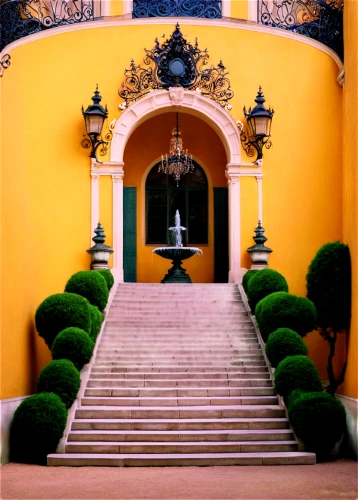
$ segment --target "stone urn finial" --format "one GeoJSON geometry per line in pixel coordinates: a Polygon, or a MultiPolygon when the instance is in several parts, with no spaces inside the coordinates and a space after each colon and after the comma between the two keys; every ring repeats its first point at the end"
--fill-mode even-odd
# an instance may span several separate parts
{"type": "Polygon", "coordinates": [[[112,248],[104,243],[105,239],[104,228],[99,221],[96,228],[94,231],[96,235],[92,239],[95,244],[89,249],[87,251],[91,256],[91,269],[109,269],[108,261],[110,256],[113,252],[112,248]]]}
{"type": "Polygon", "coordinates": [[[253,237],[255,244],[247,249],[247,251],[250,255],[252,263],[251,269],[260,269],[268,267],[268,259],[269,255],[273,250],[265,246],[267,239],[264,235],[265,231],[260,220],[259,221],[257,226],[254,231],[256,235],[253,237]]]}

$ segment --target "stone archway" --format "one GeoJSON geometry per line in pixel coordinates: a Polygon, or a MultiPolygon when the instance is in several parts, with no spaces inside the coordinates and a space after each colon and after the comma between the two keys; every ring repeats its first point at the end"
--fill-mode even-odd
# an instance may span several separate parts
{"type": "Polygon", "coordinates": [[[125,110],[117,121],[114,127],[109,166],[115,167],[111,173],[113,181],[113,234],[114,264],[113,271],[117,280],[123,281],[123,165],[124,151],[129,138],[139,125],[154,116],[160,114],[181,109],[186,113],[194,115],[205,121],[216,132],[223,144],[227,156],[226,175],[228,180],[229,196],[229,282],[238,282],[241,278],[240,212],[240,178],[242,171],[240,134],[234,119],[219,104],[195,91],[185,90],[181,87],[169,89],[169,92],[165,90],[152,91],[125,110]]]}
{"type": "Polygon", "coordinates": [[[134,103],[127,109],[122,114],[116,123],[113,133],[110,158],[111,162],[122,163],[125,146],[130,136],[137,127],[143,122],[155,115],[162,113],[168,112],[168,108],[177,109],[184,108],[186,113],[195,115],[207,122],[216,132],[223,142],[227,156],[227,163],[241,165],[241,149],[239,132],[236,124],[232,117],[218,104],[212,100],[202,96],[199,92],[187,90],[182,91],[178,99],[176,89],[183,90],[181,87],[168,90],[163,90],[151,91],[144,97],[134,103]]]}

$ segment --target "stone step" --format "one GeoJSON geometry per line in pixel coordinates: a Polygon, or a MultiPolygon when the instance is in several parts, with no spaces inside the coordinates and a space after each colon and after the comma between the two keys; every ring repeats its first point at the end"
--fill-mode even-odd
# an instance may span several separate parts
{"type": "Polygon", "coordinates": [[[245,380],[244,378],[230,379],[162,379],[124,379],[120,377],[115,377],[116,374],[111,374],[106,378],[106,374],[99,374],[100,379],[93,375],[92,375],[88,382],[87,387],[89,388],[96,387],[97,382],[101,382],[107,386],[114,387],[120,386],[122,388],[138,388],[142,387],[151,388],[162,388],[162,389],[175,387],[180,388],[194,387],[196,388],[205,387],[203,388],[212,387],[224,388],[231,387],[235,388],[240,387],[272,387],[272,380],[268,378],[264,379],[253,379],[249,378],[245,380]]]}
{"type": "Polygon", "coordinates": [[[119,397],[114,395],[107,397],[83,397],[81,400],[81,406],[115,406],[168,407],[210,406],[257,405],[272,405],[277,404],[277,396],[240,396],[218,397],[213,396],[207,397],[158,397],[119,397]]]}
{"type": "Polygon", "coordinates": [[[257,441],[293,441],[293,435],[291,429],[261,430],[249,430],[207,430],[161,431],[157,430],[151,431],[141,430],[143,431],[111,430],[73,430],[69,433],[68,442],[137,442],[205,442],[223,442],[237,441],[235,442],[257,441]]]}
{"type": "Polygon", "coordinates": [[[205,332],[183,332],[177,331],[176,333],[166,334],[161,331],[157,331],[139,332],[126,329],[121,330],[117,329],[109,330],[105,328],[102,335],[102,341],[108,343],[119,343],[136,345],[147,344],[164,344],[168,345],[175,344],[181,344],[187,346],[227,346],[236,343],[245,342],[248,340],[258,340],[256,332],[248,330],[228,332],[214,332],[207,335],[205,332]]]}
{"type": "Polygon", "coordinates": [[[281,418],[285,416],[284,409],[277,405],[243,405],[219,406],[163,407],[125,406],[118,407],[108,406],[92,406],[80,407],[76,409],[75,418],[83,419],[94,418],[102,418],[119,419],[117,418],[153,419],[162,418],[166,419],[171,418],[233,418],[281,418]]]}
{"type": "Polygon", "coordinates": [[[242,346],[254,345],[258,345],[258,339],[253,336],[241,338],[225,339],[225,343],[218,341],[205,343],[192,340],[189,344],[189,342],[178,341],[177,339],[171,339],[170,341],[160,340],[149,342],[133,342],[133,340],[119,338],[116,340],[106,338],[105,334],[103,334],[99,349],[126,349],[130,350],[141,349],[147,350],[153,348],[185,349],[196,350],[207,350],[230,349],[238,349],[242,346]]]}
{"type": "Polygon", "coordinates": [[[221,325],[213,327],[209,326],[203,327],[199,325],[194,326],[192,325],[181,326],[166,328],[160,325],[155,328],[148,327],[148,325],[123,325],[121,321],[111,322],[106,323],[104,333],[111,335],[127,334],[133,339],[149,337],[160,338],[194,340],[220,340],[233,337],[236,338],[245,337],[249,334],[256,334],[255,330],[253,325],[245,322],[232,326],[221,325]]]}
{"type": "Polygon", "coordinates": [[[190,313],[200,312],[204,309],[212,309],[214,305],[215,310],[228,309],[239,311],[241,310],[246,312],[243,302],[238,297],[234,298],[230,296],[231,300],[216,300],[216,298],[211,299],[209,298],[203,302],[192,300],[186,302],[179,300],[173,300],[166,302],[161,301],[163,300],[156,300],[136,301],[124,299],[120,300],[116,298],[112,301],[112,306],[110,312],[118,310],[130,309],[131,310],[140,310],[144,309],[150,311],[162,313],[166,312],[168,309],[175,312],[185,310],[192,312],[190,313]],[[164,310],[163,303],[167,304],[168,308],[164,310]]]}
{"type": "Polygon", "coordinates": [[[98,353],[96,357],[96,362],[100,363],[104,362],[121,363],[123,362],[128,363],[139,364],[146,361],[167,364],[173,362],[172,365],[176,362],[182,363],[187,362],[200,362],[201,364],[218,363],[230,363],[242,359],[245,355],[250,356],[250,359],[258,360],[263,358],[260,356],[261,349],[249,349],[241,351],[241,354],[230,353],[225,355],[224,354],[206,353],[181,354],[173,353],[161,353],[159,352],[134,354],[113,352],[105,353],[98,353]]]}
{"type": "Polygon", "coordinates": [[[234,361],[230,363],[207,362],[203,363],[197,361],[187,362],[183,362],[173,361],[172,363],[168,362],[157,362],[150,360],[149,360],[138,363],[128,362],[119,362],[99,361],[93,365],[93,369],[100,369],[100,371],[114,372],[154,372],[160,370],[163,372],[180,372],[180,368],[184,372],[203,371],[207,372],[226,371],[234,371],[239,367],[245,367],[249,369],[248,373],[255,371],[255,367],[261,367],[265,366],[263,360],[261,361],[254,360],[250,362],[238,361],[234,361]]]}
{"type": "Polygon", "coordinates": [[[201,347],[191,348],[175,348],[168,346],[145,348],[142,345],[135,348],[107,346],[102,342],[97,351],[97,355],[119,354],[132,356],[137,355],[143,356],[150,355],[152,356],[157,354],[164,355],[170,355],[172,354],[180,356],[193,355],[211,356],[210,355],[223,356],[239,354],[243,352],[247,352],[261,350],[260,344],[258,342],[254,344],[248,344],[239,349],[235,347],[229,348],[206,348],[201,347]]]}
{"type": "Polygon", "coordinates": [[[164,431],[169,430],[174,431],[193,430],[258,430],[281,429],[290,429],[287,418],[244,418],[198,419],[193,418],[191,419],[77,419],[72,422],[72,430],[121,430],[164,431]]]}
{"type": "Polygon", "coordinates": [[[275,396],[274,389],[269,387],[242,388],[216,387],[195,387],[185,388],[179,387],[169,388],[157,387],[123,388],[117,381],[116,385],[106,383],[106,379],[100,381],[89,381],[84,394],[85,397],[130,397],[134,398],[143,397],[207,397],[252,396],[275,396]],[[97,384],[92,383],[97,382],[97,384]]]}
{"type": "Polygon", "coordinates": [[[124,367],[112,366],[102,366],[92,366],[91,374],[99,373],[120,374],[125,374],[125,378],[145,378],[157,378],[159,373],[161,378],[169,378],[173,379],[180,378],[194,378],[191,374],[199,374],[203,377],[209,377],[211,372],[214,378],[221,378],[215,374],[221,375],[226,379],[228,375],[233,376],[238,376],[243,379],[260,378],[271,378],[266,366],[262,365],[263,371],[256,370],[256,366],[230,366],[232,367],[224,366],[219,367],[215,366],[203,367],[192,366],[194,367],[186,366],[182,367],[178,366],[154,367],[148,367],[128,366],[124,367]]]}
{"type": "Polygon", "coordinates": [[[291,452],[269,452],[265,453],[233,453],[179,454],[169,454],[165,455],[161,454],[77,454],[73,453],[57,454],[52,454],[48,455],[47,466],[100,466],[107,467],[111,466],[120,467],[128,466],[137,467],[204,466],[255,465],[312,465],[316,463],[316,457],[314,453],[291,452]]]}
{"type": "MultiPolygon", "coordinates": [[[[251,323],[246,316],[241,318],[223,318],[219,316],[216,316],[212,318],[199,318],[195,319],[195,326],[193,323],[192,318],[184,317],[180,322],[180,329],[192,328],[194,330],[201,327],[204,328],[220,328],[228,325],[234,327],[245,324],[251,326],[251,323]]],[[[127,318],[119,317],[108,317],[106,325],[110,326],[117,323],[122,326],[146,326],[152,329],[152,327],[149,327],[148,321],[145,316],[138,318],[131,316],[127,318]]],[[[175,318],[158,317],[155,322],[155,329],[159,328],[178,329],[178,323],[175,318]]]]}
{"type": "Polygon", "coordinates": [[[205,442],[156,442],[133,442],[131,443],[123,441],[111,442],[68,442],[65,446],[65,453],[106,453],[104,454],[119,453],[130,454],[151,453],[155,454],[160,453],[166,454],[197,453],[243,453],[276,452],[288,452],[297,451],[298,446],[296,441],[288,440],[290,441],[255,441],[205,442]]]}

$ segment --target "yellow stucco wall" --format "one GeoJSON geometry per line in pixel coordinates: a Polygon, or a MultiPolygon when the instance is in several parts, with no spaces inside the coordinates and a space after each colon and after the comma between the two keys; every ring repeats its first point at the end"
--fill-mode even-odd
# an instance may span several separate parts
{"type": "Polygon", "coordinates": [[[343,164],[343,187],[344,191],[343,206],[343,241],[349,245],[352,263],[352,318],[348,346],[348,363],[345,381],[342,390],[348,396],[358,398],[358,372],[357,368],[358,338],[358,222],[358,93],[358,70],[357,63],[358,41],[357,29],[358,23],[358,3],[354,0],[345,0],[345,7],[345,83],[343,95],[343,145],[344,149],[343,164]]]}
{"type": "MultiPolygon", "coordinates": [[[[88,105],[97,82],[109,110],[109,120],[118,117],[118,89],[133,56],[136,63],[142,63],[145,47],[152,47],[155,38],[163,33],[168,37],[174,28],[159,22],[155,25],[112,26],[63,32],[19,46],[11,51],[12,63],[3,76],[1,101],[3,125],[1,157],[2,167],[2,270],[2,399],[32,393],[40,368],[50,359],[48,350],[34,331],[33,317],[37,306],[49,294],[62,291],[66,281],[72,273],[89,267],[89,258],[85,251],[90,243],[90,182],[88,153],[80,144],[84,131],[81,104],[88,105]]],[[[267,34],[220,27],[195,26],[183,25],[183,34],[191,41],[198,37],[200,47],[209,49],[210,64],[216,64],[222,59],[227,68],[234,93],[232,117],[243,120],[242,105],[252,105],[259,85],[263,86],[267,102],[275,107],[272,135],[274,147],[265,154],[263,214],[268,244],[274,250],[269,264],[285,275],[293,293],[305,295],[305,277],[309,263],[320,246],[327,241],[342,239],[342,194],[341,89],[336,82],[337,66],[327,54],[298,41],[267,34]],[[265,57],[260,56],[265,45],[265,57]]],[[[216,135],[202,121],[183,115],[184,144],[209,171],[213,185],[223,185],[224,156],[216,135]],[[204,139],[216,146],[207,154],[204,139]]],[[[157,117],[139,127],[130,140],[125,153],[125,185],[139,184],[145,170],[155,158],[168,149],[169,123],[146,150],[135,144],[136,134],[142,142],[162,125],[157,117]]],[[[249,264],[245,249],[253,243],[252,236],[257,223],[256,180],[242,179],[241,202],[242,263],[249,264]]],[[[148,281],[167,270],[166,262],[151,254],[151,248],[141,246],[137,278],[148,281]],[[154,266],[151,271],[144,270],[144,261],[154,266]]],[[[112,243],[111,180],[100,178],[100,217],[106,231],[108,244],[112,243]]],[[[197,257],[186,266],[195,280],[204,280],[199,265],[209,260],[213,249],[208,247],[201,261],[197,257]]],[[[317,336],[309,342],[312,356],[321,349],[323,341],[317,336]]],[[[139,194],[138,208],[144,199],[139,194]]]]}

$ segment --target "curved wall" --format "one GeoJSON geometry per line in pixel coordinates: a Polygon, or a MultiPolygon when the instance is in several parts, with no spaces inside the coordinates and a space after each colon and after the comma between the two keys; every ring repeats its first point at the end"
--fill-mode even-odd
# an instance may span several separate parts
{"type": "MultiPolygon", "coordinates": [[[[80,107],[89,105],[96,83],[109,109],[109,121],[119,116],[117,91],[132,58],[142,64],[144,48],[152,48],[156,37],[169,36],[174,27],[159,21],[155,24],[114,26],[68,31],[17,46],[11,50],[11,64],[2,77],[2,120],[1,145],[2,183],[2,354],[2,399],[32,393],[40,369],[50,358],[48,350],[35,332],[33,318],[37,306],[49,294],[62,291],[68,277],[74,272],[89,267],[89,258],[85,251],[90,245],[90,161],[80,143],[85,131],[80,107]]],[[[319,247],[325,242],[342,239],[342,192],[341,89],[336,82],[337,65],[329,55],[305,43],[281,36],[233,28],[183,23],[183,35],[192,43],[197,36],[201,48],[208,48],[211,64],[215,65],[222,59],[227,68],[234,93],[231,114],[235,120],[243,120],[242,107],[252,105],[260,84],[268,101],[275,109],[272,132],[273,148],[264,154],[263,216],[268,244],[274,251],[270,258],[270,266],[286,275],[292,292],[304,295],[307,267],[319,247]]],[[[252,244],[253,229],[257,226],[257,189],[255,178],[242,178],[241,183],[241,210],[242,266],[249,267],[249,261],[245,249],[252,244]]],[[[100,178],[101,218],[108,236],[107,243],[112,244],[111,185],[108,178],[100,178]]],[[[311,355],[315,358],[323,343],[316,333],[308,337],[311,355]]],[[[188,123],[189,134],[195,135],[197,124],[192,121],[188,123]]],[[[124,156],[132,154],[130,143],[124,156]]],[[[197,145],[188,139],[188,149],[197,145]]],[[[124,183],[130,183],[129,168],[124,183]]],[[[150,128],[150,121],[141,126],[150,128]]],[[[153,157],[143,162],[148,165],[153,157]]],[[[217,144],[218,156],[221,145],[217,144]]]]}

